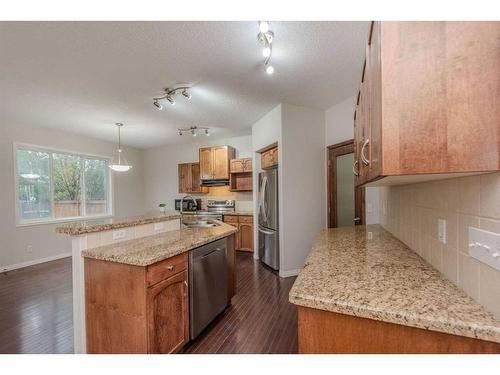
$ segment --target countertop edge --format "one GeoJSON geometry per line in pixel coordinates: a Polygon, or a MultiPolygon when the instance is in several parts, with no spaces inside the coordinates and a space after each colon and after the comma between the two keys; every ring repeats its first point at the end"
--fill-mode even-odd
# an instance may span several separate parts
{"type": "Polygon", "coordinates": [[[129,265],[142,267],[146,267],[164,260],[189,251],[193,249],[214,241],[227,237],[236,233],[237,229],[228,225],[227,231],[221,234],[212,236],[208,239],[199,242],[193,243],[186,247],[170,253],[163,256],[159,256],[146,260],[148,261],[140,262],[128,261],[121,259],[113,259],[113,257],[109,257],[100,256],[97,254],[92,254],[92,251],[97,248],[89,249],[82,251],[81,256],[87,259],[92,259],[111,262],[116,263],[129,265]]]}
{"type": "Polygon", "coordinates": [[[362,318],[417,328],[452,335],[482,340],[496,343],[500,343],[500,338],[495,334],[496,328],[491,326],[491,334],[488,330],[489,326],[480,325],[474,326],[462,324],[459,322],[437,322],[430,319],[425,319],[405,316],[397,313],[388,312],[387,309],[373,310],[347,304],[343,305],[330,301],[324,301],[320,299],[313,299],[294,293],[289,293],[289,302],[294,305],[323,311],[337,313],[362,318]],[[451,333],[459,329],[460,333],[451,333]],[[323,306],[321,308],[317,307],[319,303],[323,306]],[[449,326],[448,331],[443,327],[449,326]]]}
{"type": "Polygon", "coordinates": [[[71,224],[61,225],[55,229],[56,233],[61,234],[66,234],[71,236],[75,236],[105,231],[130,227],[168,221],[176,220],[182,217],[178,214],[170,214],[163,217],[160,216],[148,218],[143,218],[131,219],[127,221],[125,219],[123,222],[111,223],[105,224],[107,223],[78,227],[72,227],[71,224]]]}

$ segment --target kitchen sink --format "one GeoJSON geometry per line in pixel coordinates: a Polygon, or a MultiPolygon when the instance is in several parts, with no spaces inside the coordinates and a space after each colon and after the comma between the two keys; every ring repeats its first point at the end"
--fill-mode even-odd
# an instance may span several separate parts
{"type": "Polygon", "coordinates": [[[182,221],[182,223],[185,227],[192,228],[205,228],[216,227],[221,225],[211,220],[196,219],[194,220],[190,219],[186,219],[182,221]]]}

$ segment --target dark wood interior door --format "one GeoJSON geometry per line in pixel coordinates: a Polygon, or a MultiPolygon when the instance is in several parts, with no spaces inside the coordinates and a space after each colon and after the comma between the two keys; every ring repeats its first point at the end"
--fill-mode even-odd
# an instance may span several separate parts
{"type": "MultiPolygon", "coordinates": [[[[350,140],[333,145],[327,147],[328,166],[327,164],[328,172],[328,182],[328,228],[339,227],[339,207],[338,196],[337,175],[341,172],[337,170],[337,158],[352,154],[354,155],[354,140],[350,140]]],[[[365,219],[364,208],[365,204],[365,188],[361,187],[356,187],[355,176],[352,172],[354,195],[354,212],[353,225],[365,225],[365,219]]],[[[353,163],[355,159],[353,156],[353,163]]]]}

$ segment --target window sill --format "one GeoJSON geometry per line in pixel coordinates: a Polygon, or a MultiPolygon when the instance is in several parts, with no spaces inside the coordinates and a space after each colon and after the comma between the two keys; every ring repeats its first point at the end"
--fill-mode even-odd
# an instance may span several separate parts
{"type": "Polygon", "coordinates": [[[107,219],[115,217],[113,214],[106,214],[104,215],[91,216],[79,217],[72,217],[55,219],[30,221],[20,222],[16,223],[16,227],[22,227],[35,226],[44,225],[57,224],[61,224],[79,221],[85,221],[103,219],[107,219]]]}

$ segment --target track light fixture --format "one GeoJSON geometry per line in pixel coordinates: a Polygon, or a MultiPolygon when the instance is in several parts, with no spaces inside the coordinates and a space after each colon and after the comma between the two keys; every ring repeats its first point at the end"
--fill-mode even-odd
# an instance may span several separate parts
{"type": "Polygon", "coordinates": [[[188,128],[179,128],[178,131],[179,136],[185,135],[183,134],[185,133],[189,133],[194,137],[196,137],[198,133],[199,129],[200,130],[204,131],[205,135],[208,136],[210,135],[209,130],[210,129],[206,127],[202,127],[192,126],[188,128]]]}
{"type": "Polygon", "coordinates": [[[262,53],[265,59],[264,64],[265,70],[268,75],[272,75],[274,72],[274,67],[270,64],[270,60],[272,55],[272,46],[274,38],[274,33],[270,30],[268,21],[259,21],[259,32],[257,36],[259,42],[263,47],[262,53]]]}
{"type": "Polygon", "coordinates": [[[163,110],[163,106],[156,100],[154,100],[153,105],[159,110],[163,110]]]}
{"type": "Polygon", "coordinates": [[[160,110],[164,109],[163,105],[159,102],[162,100],[166,100],[172,105],[176,104],[175,103],[174,96],[180,92],[181,92],[182,96],[183,96],[189,100],[190,98],[191,100],[191,95],[189,91],[190,87],[185,85],[183,85],[178,87],[172,88],[168,88],[164,89],[165,93],[163,96],[159,97],[153,98],[153,105],[159,110],[160,110]]]}
{"type": "Polygon", "coordinates": [[[186,90],[188,89],[184,89],[182,92],[182,95],[188,99],[189,101],[191,98],[191,94],[186,90]]]}

